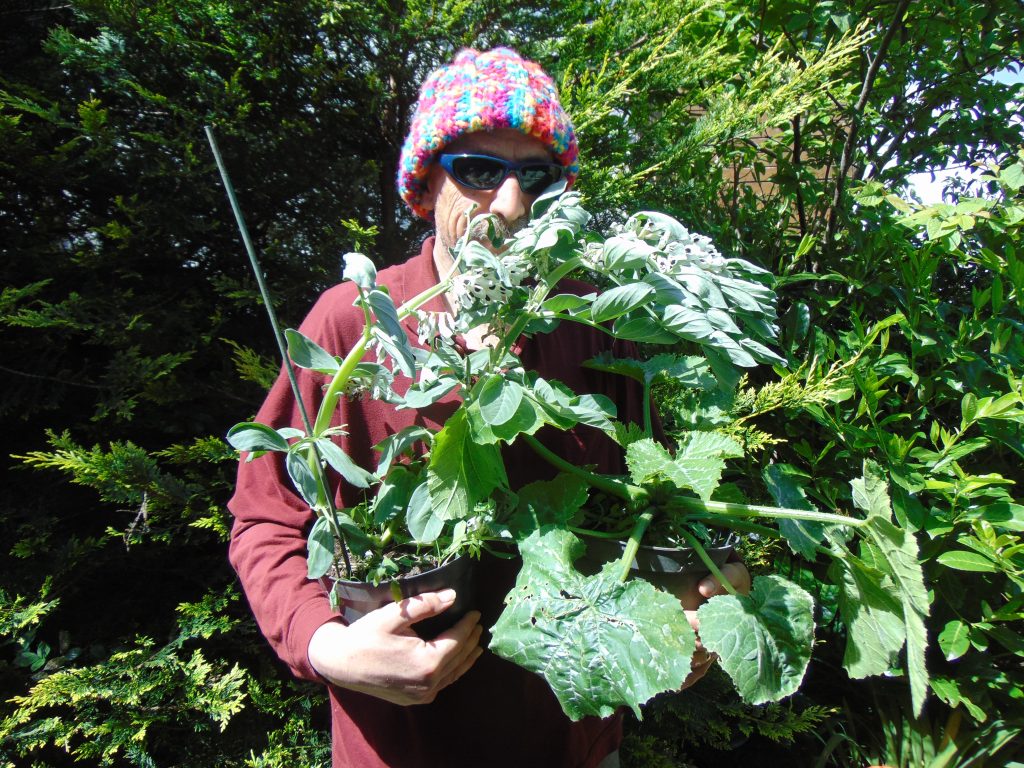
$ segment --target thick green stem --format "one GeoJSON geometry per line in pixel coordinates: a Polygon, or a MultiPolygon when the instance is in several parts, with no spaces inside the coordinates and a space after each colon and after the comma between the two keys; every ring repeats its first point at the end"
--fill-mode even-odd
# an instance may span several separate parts
{"type": "Polygon", "coordinates": [[[833,525],[842,525],[857,528],[867,525],[865,520],[827,513],[813,511],[726,502],[703,501],[697,498],[682,496],[675,496],[668,503],[670,508],[699,513],[708,513],[721,517],[738,517],[742,518],[757,517],[798,520],[833,525]]]}
{"type": "Polygon", "coordinates": [[[730,595],[738,597],[738,593],[734,587],[723,574],[707,553],[705,549],[695,537],[687,531],[680,529],[679,533],[695,551],[698,556],[708,568],[710,573],[714,576],[730,595]]]}
{"type": "Polygon", "coordinates": [[[584,480],[591,486],[622,499],[634,507],[643,503],[647,497],[647,492],[642,488],[591,472],[576,465],[559,456],[546,447],[531,435],[522,434],[521,438],[539,455],[555,467],[563,471],[574,475],[584,480]]]}
{"type": "Polygon", "coordinates": [[[649,508],[639,515],[627,542],[624,552],[619,562],[620,566],[619,582],[625,582],[629,577],[633,562],[639,550],[641,540],[648,527],[655,517],[655,510],[649,508]]]}

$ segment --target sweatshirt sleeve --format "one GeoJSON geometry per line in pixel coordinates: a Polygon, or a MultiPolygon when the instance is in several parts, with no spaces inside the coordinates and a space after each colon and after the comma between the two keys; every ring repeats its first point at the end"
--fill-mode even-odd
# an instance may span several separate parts
{"type": "MultiPolygon", "coordinates": [[[[307,579],[306,538],[314,519],[311,510],[295,491],[284,467],[284,454],[271,452],[251,461],[242,460],[239,465],[235,492],[228,506],[234,517],[229,549],[229,558],[238,575],[259,627],[279,656],[298,678],[319,681],[319,677],[308,661],[307,650],[312,635],[321,625],[339,617],[331,608],[324,588],[319,582],[307,579]]],[[[346,335],[344,317],[340,321],[331,308],[351,306],[352,301],[338,295],[346,292],[333,289],[322,297],[300,328],[303,333],[336,354],[343,354],[346,335]]],[[[254,420],[278,428],[286,426],[302,428],[302,417],[283,368],[254,420]]],[[[325,377],[303,370],[296,370],[300,393],[312,421],[320,403],[325,377]]]]}

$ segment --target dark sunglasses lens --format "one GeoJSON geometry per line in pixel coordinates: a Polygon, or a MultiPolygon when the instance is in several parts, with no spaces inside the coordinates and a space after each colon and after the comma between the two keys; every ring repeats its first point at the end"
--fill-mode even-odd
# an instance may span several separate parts
{"type": "Polygon", "coordinates": [[[454,159],[452,166],[453,174],[457,181],[472,188],[484,190],[496,188],[502,181],[505,175],[505,167],[498,161],[493,159],[474,157],[462,157],[454,159]]]}
{"type": "Polygon", "coordinates": [[[520,169],[519,176],[523,191],[529,194],[538,194],[542,192],[549,186],[560,179],[562,175],[562,170],[560,166],[545,164],[534,166],[527,166],[520,169]]]}

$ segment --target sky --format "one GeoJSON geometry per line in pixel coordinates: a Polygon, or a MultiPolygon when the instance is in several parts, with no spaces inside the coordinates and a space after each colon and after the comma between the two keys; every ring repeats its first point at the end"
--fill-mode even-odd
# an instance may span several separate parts
{"type": "MultiPolygon", "coordinates": [[[[925,205],[929,205],[942,202],[942,191],[947,180],[952,176],[969,176],[974,173],[973,169],[954,168],[938,170],[934,175],[930,173],[913,174],[909,178],[911,186],[925,205]]],[[[1024,70],[1016,72],[1008,69],[994,73],[991,77],[998,82],[1009,84],[1017,84],[1024,83],[1024,70]]]]}

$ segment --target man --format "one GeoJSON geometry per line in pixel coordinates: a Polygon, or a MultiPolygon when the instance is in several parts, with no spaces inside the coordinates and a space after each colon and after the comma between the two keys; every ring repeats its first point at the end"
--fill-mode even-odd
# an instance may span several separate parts
{"type": "MultiPolygon", "coordinates": [[[[334,767],[612,766],[621,736],[621,719],[568,721],[542,679],[494,656],[480,647],[485,624],[474,610],[431,642],[420,640],[410,626],[445,610],[455,597],[449,589],[381,607],[348,626],[332,612],[321,585],[306,578],[305,536],[312,519],[309,509],[293,492],[279,460],[269,456],[240,466],[238,485],[230,506],[236,517],[230,554],[263,633],[298,677],[330,683],[334,767]]],[[[577,145],[571,122],[559,103],[552,80],[537,66],[505,48],[486,52],[462,51],[451,64],[433,73],[423,85],[400,162],[398,190],[416,214],[434,221],[435,233],[412,259],[377,275],[398,304],[434,284],[452,263],[450,248],[464,232],[467,210],[474,205],[511,230],[525,223],[536,196],[553,181],[576,179],[577,145]]],[[[609,346],[602,335],[572,323],[526,342],[520,354],[524,364],[581,391],[605,394],[617,402],[622,419],[640,421],[641,403],[636,386],[583,368],[581,363],[609,346]]],[[[362,466],[374,466],[373,444],[415,422],[437,428],[456,405],[448,399],[422,411],[396,411],[380,401],[342,401],[335,423],[347,425],[341,445],[362,466]]],[[[360,335],[364,316],[352,306],[356,289],[348,282],[326,292],[303,323],[302,331],[334,354],[343,354],[360,335]]],[[[579,433],[551,431],[543,440],[576,464],[595,464],[604,471],[621,471],[621,453],[611,441],[584,428],[579,433]]],[[[300,423],[295,403],[283,375],[273,388],[256,419],[275,426],[300,423]]],[[[505,450],[513,488],[554,473],[527,448],[516,443],[505,450]]],[[[491,563],[481,576],[482,606],[497,604],[511,585],[512,575],[491,563]]],[[[317,403],[323,378],[302,370],[299,385],[306,403],[317,403]]],[[[741,589],[750,583],[743,565],[732,564],[726,575],[741,589]]],[[[700,677],[713,660],[701,650],[688,684],[700,677]]],[[[467,349],[484,345],[486,329],[478,329],[463,340],[467,349]]],[[[354,488],[341,487],[338,504],[349,507],[359,499],[354,488]]],[[[718,592],[720,585],[710,578],[700,588],[704,598],[718,592]]],[[[440,296],[425,309],[440,312],[453,307],[440,296]]],[[[406,325],[411,340],[416,341],[415,322],[406,325]]]]}

